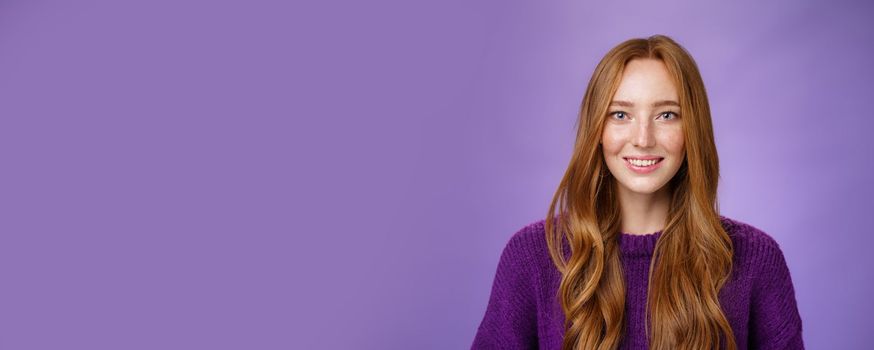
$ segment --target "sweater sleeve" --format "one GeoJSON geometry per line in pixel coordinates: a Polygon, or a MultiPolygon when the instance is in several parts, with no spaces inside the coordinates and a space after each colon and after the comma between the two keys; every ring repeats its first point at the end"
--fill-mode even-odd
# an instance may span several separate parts
{"type": "Polygon", "coordinates": [[[802,334],[802,324],[796,301],[794,289],[789,269],[782,251],[777,243],[773,238],[768,237],[758,248],[758,263],[760,267],[760,273],[754,277],[751,295],[750,328],[750,349],[762,349],[789,350],[804,349],[802,334]]]}
{"type": "Polygon", "coordinates": [[[537,315],[535,293],[535,279],[528,252],[530,248],[526,245],[521,230],[511,238],[504,248],[499,260],[496,273],[492,284],[491,293],[485,313],[476,333],[471,349],[534,349],[538,348],[537,331],[537,315]]]}

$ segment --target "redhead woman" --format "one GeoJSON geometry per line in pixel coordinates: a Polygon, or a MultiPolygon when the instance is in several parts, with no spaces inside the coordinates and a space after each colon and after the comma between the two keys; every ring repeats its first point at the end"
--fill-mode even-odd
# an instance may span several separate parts
{"type": "Polygon", "coordinates": [[[803,349],[802,326],[790,273],[780,246],[770,235],[747,223],[720,215],[717,200],[719,166],[707,95],[696,63],[684,48],[665,35],[627,40],[610,50],[595,69],[582,101],[573,154],[545,218],[527,225],[513,235],[502,251],[485,314],[473,342],[472,349],[803,349]]]}

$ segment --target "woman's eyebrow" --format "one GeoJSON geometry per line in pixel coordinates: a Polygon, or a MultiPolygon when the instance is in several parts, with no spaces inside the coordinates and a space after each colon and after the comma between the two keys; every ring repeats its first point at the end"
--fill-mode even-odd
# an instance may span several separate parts
{"type": "MultiPolygon", "coordinates": [[[[671,106],[675,106],[680,107],[679,103],[673,100],[661,100],[653,103],[651,107],[671,106]]],[[[635,105],[631,102],[619,100],[614,100],[610,102],[610,106],[615,106],[632,107],[635,105]]]]}

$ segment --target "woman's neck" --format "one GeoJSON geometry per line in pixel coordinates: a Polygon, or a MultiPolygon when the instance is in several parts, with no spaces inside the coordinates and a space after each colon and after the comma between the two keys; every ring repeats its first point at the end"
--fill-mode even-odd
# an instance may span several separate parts
{"type": "Polygon", "coordinates": [[[626,188],[620,188],[618,194],[621,211],[621,231],[625,233],[634,234],[647,234],[662,230],[665,226],[670,204],[670,195],[667,186],[651,194],[647,194],[631,192],[626,188]]]}

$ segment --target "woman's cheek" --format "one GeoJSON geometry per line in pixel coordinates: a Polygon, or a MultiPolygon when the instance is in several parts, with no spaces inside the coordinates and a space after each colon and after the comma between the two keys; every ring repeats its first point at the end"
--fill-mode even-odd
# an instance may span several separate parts
{"type": "Polygon", "coordinates": [[[682,152],[684,145],[684,136],[681,129],[671,129],[669,130],[665,130],[660,140],[667,151],[674,153],[682,152]]]}

